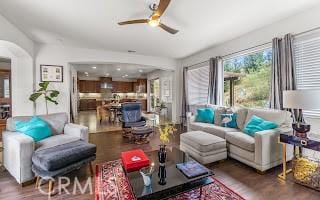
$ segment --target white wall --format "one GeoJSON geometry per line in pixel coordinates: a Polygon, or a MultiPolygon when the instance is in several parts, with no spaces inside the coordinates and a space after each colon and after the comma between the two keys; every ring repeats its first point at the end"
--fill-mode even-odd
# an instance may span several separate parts
{"type": "MultiPolygon", "coordinates": [[[[218,56],[222,56],[239,51],[262,44],[269,42],[271,42],[274,37],[283,37],[284,34],[291,33],[296,34],[316,28],[320,27],[320,5],[314,8],[299,14],[280,21],[269,25],[255,31],[249,33],[237,38],[197,53],[191,56],[181,59],[181,63],[180,68],[193,65],[207,60],[212,57],[218,56]]],[[[177,76],[180,86],[182,83],[182,70],[177,76]]],[[[177,114],[181,114],[181,106],[177,106],[177,114]]],[[[181,92],[179,98],[181,103],[181,92]]]]}
{"type": "MultiPolygon", "coordinates": [[[[51,45],[37,44],[35,49],[36,63],[36,79],[37,83],[40,82],[40,64],[60,65],[64,66],[64,83],[50,83],[51,87],[61,92],[58,99],[59,105],[57,106],[50,104],[49,108],[49,112],[66,112],[70,113],[70,69],[71,71],[70,64],[74,63],[123,63],[138,64],[157,67],[158,68],[170,70],[174,69],[178,65],[175,59],[139,55],[135,54],[126,53],[107,51],[79,48],[62,46],[56,45],[51,45]]],[[[36,113],[41,114],[45,113],[45,105],[42,101],[37,104],[36,113]]]]}
{"type": "Polygon", "coordinates": [[[12,87],[11,85],[12,91],[12,116],[23,115],[33,115],[34,111],[32,102],[28,100],[29,97],[33,90],[33,61],[31,57],[19,47],[12,43],[4,41],[0,41],[0,57],[5,57],[11,59],[11,79],[12,87]]]}
{"type": "Polygon", "coordinates": [[[33,41],[29,38],[0,14],[0,40],[8,41],[14,43],[19,46],[23,49],[28,52],[31,57],[33,57],[34,51],[34,45],[33,41]]]}

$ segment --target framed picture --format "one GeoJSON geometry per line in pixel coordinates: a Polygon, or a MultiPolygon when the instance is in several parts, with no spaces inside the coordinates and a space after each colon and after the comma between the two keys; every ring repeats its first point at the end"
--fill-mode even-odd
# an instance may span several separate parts
{"type": "Polygon", "coordinates": [[[40,65],[40,70],[41,82],[45,81],[52,82],[63,82],[63,66],[51,65],[40,65]]]}

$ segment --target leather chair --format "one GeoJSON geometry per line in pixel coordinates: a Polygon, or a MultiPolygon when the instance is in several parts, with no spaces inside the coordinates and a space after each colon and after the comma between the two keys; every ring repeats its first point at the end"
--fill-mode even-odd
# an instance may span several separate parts
{"type": "Polygon", "coordinates": [[[137,102],[127,102],[121,104],[121,110],[122,116],[120,120],[122,123],[122,127],[124,131],[125,135],[123,136],[128,136],[133,128],[136,127],[142,127],[146,126],[146,120],[141,114],[141,103],[137,102]]]}

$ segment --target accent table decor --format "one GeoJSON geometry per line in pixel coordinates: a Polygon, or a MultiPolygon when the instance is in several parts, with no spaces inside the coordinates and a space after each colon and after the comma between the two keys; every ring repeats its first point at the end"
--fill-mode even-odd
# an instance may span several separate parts
{"type": "Polygon", "coordinates": [[[319,152],[320,152],[320,141],[314,140],[309,138],[307,143],[302,142],[305,140],[288,134],[280,134],[279,141],[282,145],[282,154],[283,168],[282,173],[277,176],[282,180],[286,180],[287,174],[293,172],[293,175],[295,182],[320,191],[320,162],[318,161],[311,160],[302,156],[302,148],[304,148],[319,152]],[[294,146],[294,150],[293,169],[287,169],[286,162],[287,159],[286,154],[286,147],[287,143],[294,146]]]}

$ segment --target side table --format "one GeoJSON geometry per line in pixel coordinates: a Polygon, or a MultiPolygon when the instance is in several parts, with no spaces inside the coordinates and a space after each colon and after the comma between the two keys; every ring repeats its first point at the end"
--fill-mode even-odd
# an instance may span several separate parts
{"type": "Polygon", "coordinates": [[[286,176],[287,174],[292,172],[292,169],[287,169],[287,165],[286,146],[287,144],[295,146],[294,147],[294,155],[296,158],[301,156],[302,154],[302,148],[304,148],[320,152],[320,142],[315,140],[309,139],[308,138],[306,143],[305,140],[300,139],[294,136],[292,135],[294,134],[280,134],[279,139],[278,139],[280,144],[282,144],[282,162],[283,164],[282,173],[278,175],[279,178],[283,180],[286,180],[286,176]]]}

